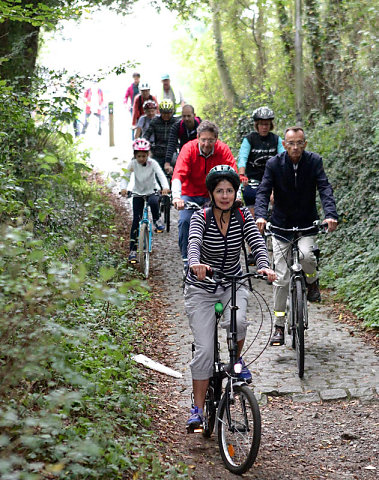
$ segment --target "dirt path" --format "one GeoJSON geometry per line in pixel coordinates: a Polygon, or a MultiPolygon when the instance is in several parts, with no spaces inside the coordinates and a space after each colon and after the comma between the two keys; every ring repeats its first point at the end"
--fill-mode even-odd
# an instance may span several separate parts
{"type": "MultiPolygon", "coordinates": [[[[310,308],[310,327],[306,339],[306,362],[304,379],[300,380],[296,373],[296,359],[288,338],[284,347],[268,347],[252,366],[254,391],[260,402],[263,425],[261,448],[255,464],[243,478],[265,480],[292,479],[313,480],[372,479],[377,478],[379,468],[378,441],[379,414],[378,409],[378,360],[374,347],[364,342],[355,328],[338,322],[330,307],[320,304],[310,308]]],[[[189,466],[190,479],[231,479],[236,477],[226,470],[221,460],[215,438],[204,439],[199,435],[186,435],[185,424],[190,407],[191,379],[189,367],[192,337],[184,311],[180,278],[182,266],[177,243],[177,215],[174,211],[172,232],[154,236],[154,251],[152,257],[152,274],[149,283],[153,290],[152,314],[159,326],[152,335],[155,339],[145,351],[157,360],[162,359],[184,375],[180,381],[157,373],[151,373],[148,387],[156,398],[165,398],[157,407],[155,424],[160,436],[164,456],[172,462],[183,462],[189,466]]],[[[262,351],[270,334],[270,321],[266,315],[263,328],[253,348],[244,356],[249,361],[262,351]]],[[[271,306],[271,287],[259,281],[255,286],[271,306]]],[[[250,338],[256,334],[256,308],[253,304],[249,314],[254,324],[248,329],[250,338]]]]}

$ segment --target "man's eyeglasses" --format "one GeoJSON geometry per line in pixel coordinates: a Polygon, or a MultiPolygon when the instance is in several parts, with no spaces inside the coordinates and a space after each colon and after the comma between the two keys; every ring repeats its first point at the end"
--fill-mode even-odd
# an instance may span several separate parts
{"type": "Polygon", "coordinates": [[[205,138],[199,137],[199,141],[203,143],[207,143],[212,144],[216,142],[218,140],[215,138],[205,138]]]}
{"type": "Polygon", "coordinates": [[[296,142],[291,141],[287,142],[287,141],[285,142],[287,146],[292,147],[296,146],[298,147],[302,147],[306,144],[305,143],[304,141],[300,141],[296,142]]]}

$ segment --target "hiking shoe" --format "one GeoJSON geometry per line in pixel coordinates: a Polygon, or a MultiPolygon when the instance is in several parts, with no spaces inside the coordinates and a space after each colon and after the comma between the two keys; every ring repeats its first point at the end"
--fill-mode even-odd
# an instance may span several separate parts
{"type": "Polygon", "coordinates": [[[275,326],[275,331],[272,337],[271,336],[270,345],[273,346],[280,346],[284,344],[284,327],[279,326],[275,326]]]}
{"type": "Polygon", "coordinates": [[[248,265],[253,266],[257,263],[255,263],[255,258],[253,254],[251,253],[249,253],[247,257],[248,265]]]}
{"type": "Polygon", "coordinates": [[[238,378],[246,382],[247,383],[251,383],[252,381],[252,376],[250,371],[246,365],[242,357],[240,357],[237,363],[239,363],[242,365],[242,369],[240,373],[238,374],[238,378]]]}
{"type": "Polygon", "coordinates": [[[137,263],[137,252],[135,250],[131,250],[128,257],[128,261],[131,263],[137,263]]]}
{"type": "Polygon", "coordinates": [[[307,300],[311,302],[320,302],[321,300],[321,296],[319,288],[319,283],[318,278],[314,283],[310,284],[307,284],[308,293],[307,294],[307,300]]]}
{"type": "Polygon", "coordinates": [[[163,232],[165,228],[165,226],[160,222],[162,221],[158,220],[155,223],[155,231],[159,233],[163,232]]]}
{"type": "Polygon", "coordinates": [[[191,410],[191,415],[187,421],[186,428],[187,429],[187,433],[194,433],[195,430],[202,428],[203,423],[204,419],[203,414],[203,409],[199,408],[195,405],[191,410]]]}

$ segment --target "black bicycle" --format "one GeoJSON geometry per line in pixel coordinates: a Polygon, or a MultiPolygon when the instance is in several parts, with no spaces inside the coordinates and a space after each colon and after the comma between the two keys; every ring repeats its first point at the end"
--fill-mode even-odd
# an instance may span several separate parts
{"type": "Polygon", "coordinates": [[[230,319],[230,334],[228,339],[229,363],[222,363],[220,356],[220,345],[218,339],[218,325],[225,307],[219,302],[215,304],[215,313],[216,317],[214,343],[214,370],[207,390],[204,409],[204,421],[201,430],[204,437],[210,437],[216,425],[219,447],[222,459],[228,470],[236,474],[241,474],[247,471],[253,464],[258,453],[261,437],[261,418],[258,403],[253,392],[245,382],[238,377],[241,370],[241,364],[237,362],[237,336],[236,313],[238,307],[236,300],[237,284],[241,285],[245,281],[253,277],[263,279],[267,277],[257,273],[247,273],[241,276],[226,275],[221,271],[214,269],[211,273],[216,283],[224,279],[231,281],[231,297],[229,307],[231,312],[230,319]],[[223,379],[227,379],[225,386],[223,386],[223,379]]]}
{"type": "Polygon", "coordinates": [[[165,224],[166,228],[166,232],[169,233],[170,231],[170,214],[172,202],[172,198],[171,193],[167,195],[165,195],[161,194],[159,199],[160,205],[160,211],[163,215],[163,220],[165,224]]]}
{"type": "MultiPolygon", "coordinates": [[[[304,337],[304,332],[308,327],[307,287],[305,275],[300,262],[300,253],[298,245],[299,240],[305,235],[321,233],[326,233],[328,225],[318,220],[311,226],[306,228],[294,227],[290,229],[285,229],[266,223],[266,231],[268,235],[272,235],[281,240],[288,242],[288,239],[280,235],[278,232],[284,232],[292,234],[290,254],[287,265],[290,270],[289,293],[288,297],[286,317],[288,334],[292,334],[292,348],[296,349],[296,355],[298,371],[298,375],[301,379],[304,374],[304,360],[305,356],[304,337]]],[[[317,259],[318,257],[317,252],[315,252],[317,259]]]]}

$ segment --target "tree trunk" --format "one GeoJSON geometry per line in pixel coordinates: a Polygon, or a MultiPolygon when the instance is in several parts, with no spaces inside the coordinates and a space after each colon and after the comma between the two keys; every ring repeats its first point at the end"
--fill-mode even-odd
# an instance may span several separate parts
{"type": "Polygon", "coordinates": [[[255,20],[255,14],[252,20],[252,32],[255,43],[257,47],[258,57],[258,66],[259,78],[261,83],[260,90],[263,91],[264,87],[264,80],[267,75],[267,71],[266,67],[267,63],[265,50],[263,41],[265,28],[264,21],[264,10],[262,6],[262,1],[258,0],[257,4],[258,8],[258,15],[255,20]]]}
{"type": "Polygon", "coordinates": [[[302,57],[302,4],[301,0],[295,0],[295,100],[296,122],[297,125],[302,126],[303,124],[304,106],[304,89],[302,57]]]}
{"type": "Polygon", "coordinates": [[[7,20],[0,24],[0,57],[2,60],[0,64],[0,79],[13,81],[16,87],[23,89],[27,89],[30,87],[31,79],[35,68],[38,49],[38,40],[40,27],[31,25],[30,23],[7,20]]]}
{"type": "Polygon", "coordinates": [[[321,103],[321,109],[322,113],[326,113],[331,105],[328,99],[329,92],[324,67],[324,48],[320,24],[320,16],[318,8],[318,2],[315,0],[305,0],[307,29],[308,33],[307,38],[311,48],[313,65],[315,72],[317,93],[321,103]]]}
{"type": "Polygon", "coordinates": [[[234,88],[231,76],[224,54],[223,50],[219,11],[220,7],[217,0],[211,0],[210,5],[212,16],[212,22],[213,34],[215,42],[215,49],[216,61],[223,92],[228,105],[232,108],[240,103],[239,98],[234,88]]]}
{"type": "Polygon", "coordinates": [[[289,60],[292,77],[294,77],[294,42],[292,32],[293,25],[287,12],[285,6],[285,0],[275,0],[275,2],[280,29],[280,37],[281,37],[285,52],[289,60]]]}

